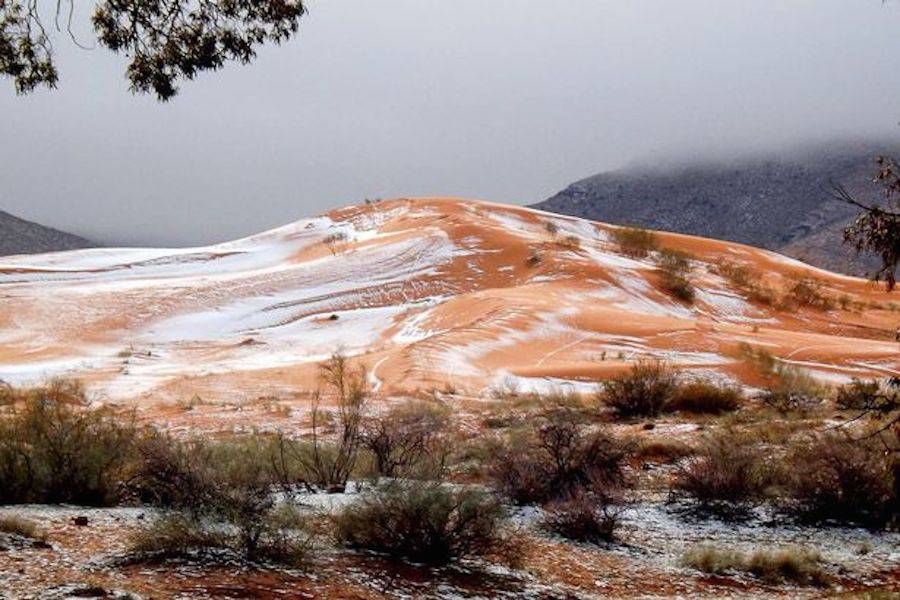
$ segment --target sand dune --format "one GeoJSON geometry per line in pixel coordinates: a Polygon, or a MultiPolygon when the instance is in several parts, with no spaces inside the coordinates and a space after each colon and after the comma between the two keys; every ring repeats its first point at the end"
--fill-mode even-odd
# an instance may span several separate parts
{"type": "Polygon", "coordinates": [[[18,384],[58,375],[80,376],[98,396],[122,400],[183,398],[197,393],[207,397],[236,398],[308,390],[315,386],[314,364],[339,348],[368,366],[373,384],[384,394],[449,385],[476,395],[501,385],[537,390],[569,386],[581,390],[647,356],[662,358],[696,373],[754,385],[754,375],[738,348],[743,343],[761,348],[826,381],[900,372],[900,345],[893,338],[900,314],[891,304],[895,297],[869,282],[813,268],[773,253],[737,244],[660,232],[661,246],[691,252],[697,300],[690,306],[664,292],[652,257],[638,260],[623,256],[608,234],[614,227],[518,207],[453,199],[400,199],[344,209],[230,243],[195,249],[96,249],[0,259],[0,379],[18,384]],[[713,270],[724,261],[747,264],[777,290],[799,277],[815,278],[828,296],[845,300],[832,310],[786,309],[754,303],[713,270]]]}

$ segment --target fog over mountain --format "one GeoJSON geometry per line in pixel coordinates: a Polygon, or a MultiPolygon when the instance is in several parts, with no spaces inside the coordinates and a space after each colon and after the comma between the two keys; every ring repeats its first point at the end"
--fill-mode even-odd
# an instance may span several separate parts
{"type": "MultiPolygon", "coordinates": [[[[537,3],[518,0],[396,0],[386,4],[362,0],[312,0],[297,38],[282,46],[265,48],[250,67],[232,66],[185,84],[179,97],[166,104],[127,93],[123,60],[101,49],[85,51],[54,31],[61,76],[59,89],[17,98],[7,80],[0,81],[0,209],[106,243],[192,245],[237,237],[370,197],[455,195],[526,204],[546,199],[570,181],[650,157],[704,159],[784,148],[797,142],[899,134],[895,64],[900,52],[900,6],[879,1],[682,0],[678,2],[590,0],[537,3]]],[[[88,13],[75,14],[80,41],[91,46],[88,13]]]]}
{"type": "Polygon", "coordinates": [[[832,183],[841,184],[856,197],[878,202],[881,190],[872,182],[875,171],[874,157],[879,154],[900,155],[900,142],[845,141],[797,148],[779,153],[689,163],[664,162],[635,164],[620,170],[601,173],[575,182],[536,207],[549,211],[619,224],[626,224],[735,241],[774,250],[830,270],[863,275],[874,265],[870,257],[857,257],[842,241],[842,231],[858,214],[858,209],[832,197],[832,183]]]}

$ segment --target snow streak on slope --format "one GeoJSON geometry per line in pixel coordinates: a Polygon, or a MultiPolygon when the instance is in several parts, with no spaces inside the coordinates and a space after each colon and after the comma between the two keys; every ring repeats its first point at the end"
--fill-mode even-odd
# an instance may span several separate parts
{"type": "Polygon", "coordinates": [[[692,252],[697,303],[686,306],[661,290],[653,257],[637,260],[620,255],[608,234],[610,226],[508,206],[447,199],[401,200],[342,210],[229,243],[194,249],[100,249],[8,258],[0,262],[0,379],[19,384],[56,375],[82,376],[96,392],[112,398],[242,396],[314,388],[314,364],[338,349],[369,365],[380,392],[389,393],[447,384],[478,393],[505,380],[536,389],[559,384],[584,386],[620,371],[641,357],[653,357],[738,380],[753,379],[736,348],[742,342],[763,347],[824,378],[838,379],[898,369],[897,347],[888,336],[897,314],[887,310],[811,312],[778,310],[753,304],[709,269],[724,258],[741,260],[777,282],[800,275],[817,277],[832,292],[879,303],[888,297],[859,280],[815,271],[761,250],[685,236],[658,234],[664,246],[692,252]]]}

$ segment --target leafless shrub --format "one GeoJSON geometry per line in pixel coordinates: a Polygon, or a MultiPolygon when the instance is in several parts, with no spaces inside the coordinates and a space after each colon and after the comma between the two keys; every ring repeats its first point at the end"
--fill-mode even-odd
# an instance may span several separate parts
{"type": "Polygon", "coordinates": [[[544,529],[571,540],[598,544],[614,541],[616,531],[619,525],[623,509],[622,505],[614,502],[614,498],[608,494],[580,491],[568,498],[552,502],[545,506],[545,516],[540,524],[544,529]]]}
{"type": "MultiPolygon", "coordinates": [[[[337,406],[337,440],[329,445],[322,437],[323,414],[321,410],[322,389],[317,390],[312,400],[311,421],[312,439],[309,445],[300,444],[284,435],[279,435],[277,453],[280,458],[278,464],[286,465],[288,461],[294,461],[302,465],[304,473],[301,480],[294,481],[311,489],[339,492],[344,490],[357,461],[362,440],[361,429],[365,409],[370,393],[366,371],[364,367],[352,368],[347,358],[337,353],[320,366],[319,374],[320,382],[335,398],[337,406]]],[[[286,479],[291,473],[283,472],[282,477],[286,479]]]]}
{"type": "Polygon", "coordinates": [[[426,403],[408,403],[392,409],[386,414],[370,419],[363,425],[361,434],[363,446],[369,450],[374,458],[375,474],[386,477],[407,476],[414,474],[437,476],[443,471],[450,448],[443,433],[448,424],[448,414],[426,403]]]}
{"type": "Polygon", "coordinates": [[[656,360],[641,360],[631,367],[629,372],[604,382],[600,396],[600,400],[620,417],[655,416],[660,414],[678,391],[679,384],[677,375],[666,363],[656,360]]]}

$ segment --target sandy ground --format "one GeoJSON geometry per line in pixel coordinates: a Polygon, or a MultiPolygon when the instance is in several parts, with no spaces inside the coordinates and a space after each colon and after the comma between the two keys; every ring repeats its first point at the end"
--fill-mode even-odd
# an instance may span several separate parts
{"type": "Polygon", "coordinates": [[[372,384],[382,396],[450,386],[473,395],[486,395],[498,387],[545,390],[555,387],[582,389],[629,366],[640,357],[657,357],[704,375],[755,383],[738,346],[743,343],[765,350],[822,379],[832,382],[899,371],[900,346],[894,337],[900,321],[897,298],[870,282],[822,271],[772,253],[736,244],[665,233],[657,234],[661,246],[690,252],[697,301],[690,307],[663,291],[652,256],[638,260],[623,255],[610,237],[611,226],[509,206],[452,199],[400,199],[344,209],[230,243],[195,249],[99,249],[0,259],[0,379],[19,385],[61,375],[81,377],[98,400],[147,407],[199,398],[212,402],[248,403],[271,397],[292,398],[315,388],[315,364],[339,349],[368,367],[372,384]],[[755,303],[713,271],[725,261],[746,265],[778,291],[800,276],[815,279],[828,296],[845,300],[830,310],[786,309],[755,303]]]}

